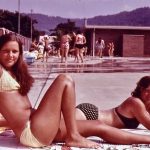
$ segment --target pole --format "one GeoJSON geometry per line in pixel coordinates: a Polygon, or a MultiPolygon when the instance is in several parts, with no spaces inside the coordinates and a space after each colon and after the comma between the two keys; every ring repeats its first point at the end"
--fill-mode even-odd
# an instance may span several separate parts
{"type": "Polygon", "coordinates": [[[31,41],[32,39],[32,14],[33,10],[31,8],[31,41]]]}
{"type": "Polygon", "coordinates": [[[18,0],[18,34],[20,34],[20,0],[18,0]]]}
{"type": "Polygon", "coordinates": [[[95,27],[93,30],[93,54],[92,55],[94,59],[95,53],[95,27]]]}

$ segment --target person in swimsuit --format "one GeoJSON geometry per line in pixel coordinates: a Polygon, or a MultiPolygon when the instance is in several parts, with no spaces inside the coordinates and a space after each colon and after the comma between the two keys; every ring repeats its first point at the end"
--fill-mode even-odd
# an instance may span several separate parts
{"type": "Polygon", "coordinates": [[[88,140],[84,137],[93,136],[98,136],[109,142],[114,143],[126,144],[135,143],[150,143],[150,136],[133,134],[121,130],[107,125],[96,120],[76,120],[75,115],[75,84],[73,80],[69,75],[63,74],[58,75],[51,85],[49,87],[42,99],[37,109],[33,109],[27,95],[31,88],[34,80],[30,74],[29,74],[27,66],[23,60],[23,53],[22,44],[19,38],[14,34],[8,34],[0,36],[0,112],[2,115],[0,122],[0,126],[4,125],[11,128],[21,144],[30,147],[44,147],[51,144],[53,142],[63,141],[67,146],[91,148],[98,148],[99,144],[93,141],[88,140]],[[63,114],[63,119],[61,119],[61,114],[63,114]]]}
{"type": "Polygon", "coordinates": [[[103,39],[100,37],[99,37],[95,44],[96,46],[96,55],[100,57],[101,59],[103,55],[103,51],[105,47],[105,43],[103,39]]]}
{"type": "MultiPolygon", "coordinates": [[[[112,143],[123,144],[144,143],[146,143],[142,141],[148,140],[150,135],[146,136],[140,135],[139,134],[135,134],[123,131],[122,129],[126,128],[127,129],[136,129],[140,123],[144,125],[147,129],[150,129],[150,80],[150,76],[145,76],[141,78],[137,84],[137,86],[133,92],[132,91],[132,96],[126,99],[123,103],[116,107],[108,110],[99,110],[97,106],[94,105],[89,103],[82,103],[76,106],[76,117],[77,121],[85,120],[90,121],[97,121],[97,125],[95,122],[89,122],[89,130],[87,127],[84,123],[83,121],[82,126],[83,127],[78,128],[81,134],[84,132],[80,129],[83,128],[83,130],[87,130],[92,133],[99,137],[103,138],[103,139],[112,143]],[[96,131],[95,129],[98,124],[100,128],[96,131]]],[[[66,132],[62,130],[61,130],[63,134],[66,134],[66,132]]],[[[82,135],[87,136],[85,133],[82,135]]]]}
{"type": "Polygon", "coordinates": [[[131,94],[131,97],[128,98],[122,103],[118,106],[114,108],[107,110],[99,110],[98,107],[92,104],[86,103],[79,104],[76,108],[77,108],[77,114],[76,112],[77,119],[97,120],[101,121],[103,123],[113,127],[120,128],[134,129],[138,127],[139,124],[141,124],[148,129],[150,129],[150,76],[144,76],[139,80],[135,89],[131,94]]]}
{"type": "Polygon", "coordinates": [[[83,54],[84,49],[86,42],[86,38],[80,30],[77,32],[77,34],[75,38],[75,46],[76,54],[77,62],[79,62],[79,59],[80,57],[82,64],[84,60],[82,59],[84,59],[83,54]]]}
{"type": "Polygon", "coordinates": [[[20,141],[23,145],[31,147],[43,147],[51,144],[55,138],[59,129],[60,124],[61,114],[62,113],[64,117],[67,134],[64,140],[67,146],[71,146],[80,147],[95,148],[99,146],[99,144],[89,140],[79,134],[77,126],[75,116],[75,94],[74,83],[71,77],[67,75],[60,74],[54,81],[50,86],[41,101],[37,109],[33,111],[33,109],[27,95],[29,91],[32,86],[34,80],[28,71],[27,66],[23,60],[23,53],[22,44],[19,38],[14,34],[9,34],[0,36],[0,112],[3,116],[6,123],[3,122],[3,125],[6,124],[13,130],[16,136],[20,141]]]}
{"type": "Polygon", "coordinates": [[[107,46],[108,49],[108,53],[109,57],[113,57],[114,55],[114,43],[113,42],[109,42],[107,46]]]}
{"type": "Polygon", "coordinates": [[[61,63],[63,63],[63,59],[65,58],[65,62],[67,62],[68,54],[70,48],[70,44],[71,38],[69,34],[68,35],[68,31],[65,31],[63,36],[61,37],[61,41],[60,45],[61,43],[60,49],[61,47],[61,63]]]}
{"type": "Polygon", "coordinates": [[[48,36],[45,35],[44,38],[44,47],[43,54],[43,58],[42,62],[44,62],[45,59],[46,61],[47,62],[49,54],[49,40],[48,36]]]}

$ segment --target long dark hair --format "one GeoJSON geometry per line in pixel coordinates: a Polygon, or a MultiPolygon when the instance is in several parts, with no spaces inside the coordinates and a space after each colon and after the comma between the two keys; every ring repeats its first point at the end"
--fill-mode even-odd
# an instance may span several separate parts
{"type": "Polygon", "coordinates": [[[21,95],[26,95],[29,91],[34,81],[33,77],[29,74],[28,68],[26,63],[24,62],[23,57],[23,50],[22,43],[18,36],[16,34],[12,33],[4,35],[3,34],[0,38],[0,51],[2,48],[7,42],[11,41],[15,41],[17,42],[19,46],[19,50],[20,52],[19,57],[16,63],[12,68],[12,70],[15,76],[17,81],[20,85],[20,87],[19,91],[21,95]]]}
{"type": "Polygon", "coordinates": [[[141,98],[141,91],[144,89],[148,88],[149,85],[150,87],[150,76],[145,76],[143,77],[139,80],[135,89],[131,94],[133,96],[139,98],[141,98]]]}

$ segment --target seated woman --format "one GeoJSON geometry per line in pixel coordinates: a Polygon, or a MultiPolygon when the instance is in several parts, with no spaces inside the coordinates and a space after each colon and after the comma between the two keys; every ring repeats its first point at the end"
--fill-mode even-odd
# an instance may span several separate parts
{"type": "Polygon", "coordinates": [[[4,125],[9,126],[14,132],[16,136],[20,141],[23,145],[33,147],[43,147],[51,144],[59,130],[61,116],[60,114],[62,113],[64,117],[66,127],[67,135],[64,141],[68,146],[85,147],[91,148],[91,147],[95,148],[100,145],[83,137],[79,134],[76,122],[75,115],[75,92],[74,83],[71,77],[67,75],[59,75],[48,89],[41,101],[37,109],[33,111],[33,109],[27,95],[31,87],[34,80],[31,76],[28,71],[27,66],[23,60],[23,53],[22,44],[19,38],[14,34],[8,34],[0,36],[0,112],[3,116],[5,121],[1,121],[1,126],[4,125]]]}
{"type": "Polygon", "coordinates": [[[84,119],[91,120],[98,120],[102,123],[106,124],[113,127],[120,128],[124,128],[133,129],[137,128],[140,123],[145,127],[148,129],[150,129],[150,76],[143,76],[139,81],[135,89],[131,94],[131,97],[128,98],[122,103],[118,106],[114,108],[107,110],[98,110],[98,107],[93,105],[94,104],[84,103],[80,104],[75,108],[77,108],[76,113],[77,119],[86,120],[84,119]]]}

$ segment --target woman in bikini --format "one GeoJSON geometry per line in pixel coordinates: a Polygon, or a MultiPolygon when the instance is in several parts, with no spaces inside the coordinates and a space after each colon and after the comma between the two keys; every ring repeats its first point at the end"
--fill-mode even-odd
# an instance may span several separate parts
{"type": "Polygon", "coordinates": [[[44,62],[45,59],[46,61],[47,62],[49,54],[49,37],[45,35],[43,41],[44,39],[44,47],[43,54],[43,58],[42,62],[44,62]]]}
{"type": "Polygon", "coordinates": [[[67,62],[69,49],[70,49],[70,44],[71,38],[67,30],[66,32],[65,30],[64,35],[62,35],[61,40],[60,46],[61,52],[61,63],[63,63],[63,59],[65,58],[65,62],[67,62]]]}
{"type": "Polygon", "coordinates": [[[30,75],[28,71],[27,67],[23,59],[23,54],[22,45],[20,41],[16,35],[12,34],[0,36],[0,112],[4,117],[2,121],[0,121],[0,126],[5,125],[10,127],[14,132],[16,136],[21,143],[26,146],[33,147],[43,147],[49,145],[54,141],[61,141],[65,142],[67,146],[81,147],[90,148],[96,148],[100,145],[83,137],[94,136],[98,136],[102,138],[107,141],[114,143],[126,144],[137,143],[150,143],[150,136],[133,134],[121,130],[107,125],[96,120],[80,120],[76,121],[75,116],[75,84],[71,77],[67,75],[62,74],[58,76],[50,86],[45,94],[42,99],[37,109],[33,111],[33,109],[27,95],[33,83],[33,79],[30,75]],[[62,112],[64,120],[60,118],[62,112]]]}
{"type": "MultiPolygon", "coordinates": [[[[98,107],[92,104],[88,103],[83,103],[76,106],[76,118],[79,123],[77,124],[80,124],[81,120],[86,121],[84,120],[90,121],[88,122],[89,126],[83,122],[82,127],[78,127],[80,133],[84,136],[94,135],[102,138],[107,141],[111,143],[123,144],[144,143],[148,140],[150,136],[145,136],[131,133],[123,131],[122,129],[126,128],[127,129],[133,129],[137,128],[140,123],[144,125],[147,129],[150,129],[150,80],[150,76],[143,76],[145,77],[141,78],[137,84],[137,86],[133,92],[132,91],[132,96],[126,99],[123,103],[116,107],[108,110],[99,110],[98,107]]],[[[66,132],[65,130],[64,132],[64,127],[60,127],[61,131],[65,136],[66,132]]]]}
{"type": "Polygon", "coordinates": [[[150,129],[150,76],[143,76],[139,81],[135,89],[131,94],[131,97],[128,98],[122,103],[118,106],[114,108],[107,110],[98,110],[98,107],[92,104],[86,103],[79,104],[76,108],[77,108],[76,113],[77,119],[90,120],[98,120],[103,123],[113,127],[120,128],[134,129],[138,127],[139,124],[141,124],[148,129],[150,129]]]}
{"type": "Polygon", "coordinates": [[[82,64],[84,60],[83,59],[83,50],[85,46],[86,42],[86,39],[82,32],[79,30],[77,33],[76,37],[75,38],[75,46],[76,54],[77,62],[79,62],[79,59],[80,57],[82,64]]]}
{"type": "Polygon", "coordinates": [[[51,144],[59,130],[61,114],[62,113],[64,117],[66,127],[67,135],[65,138],[66,145],[70,146],[94,148],[98,146],[98,144],[83,137],[79,133],[77,127],[75,116],[75,96],[74,83],[71,77],[67,75],[59,75],[48,89],[41,101],[37,109],[33,111],[32,107],[27,95],[33,83],[33,79],[28,72],[27,67],[23,59],[23,53],[22,44],[20,40],[15,34],[8,34],[0,37],[0,112],[6,120],[2,122],[11,128],[14,132],[16,136],[20,141],[23,145],[33,147],[43,147],[51,144]]]}

